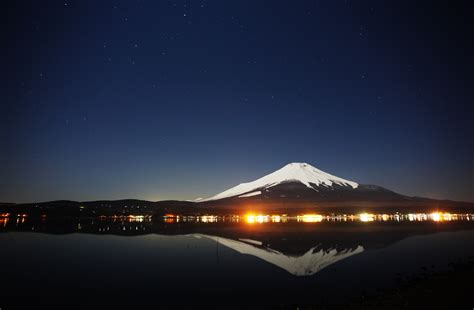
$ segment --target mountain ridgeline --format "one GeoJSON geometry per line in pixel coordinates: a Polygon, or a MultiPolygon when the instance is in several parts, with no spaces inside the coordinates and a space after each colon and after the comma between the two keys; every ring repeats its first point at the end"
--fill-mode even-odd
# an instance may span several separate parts
{"type": "Polygon", "coordinates": [[[219,194],[206,199],[197,200],[202,203],[216,201],[221,201],[225,199],[236,200],[249,199],[267,201],[285,200],[317,202],[372,201],[383,201],[400,202],[416,200],[418,199],[399,194],[379,186],[359,184],[353,181],[343,179],[322,171],[306,163],[291,163],[278,170],[261,178],[251,182],[240,184],[219,194]]]}

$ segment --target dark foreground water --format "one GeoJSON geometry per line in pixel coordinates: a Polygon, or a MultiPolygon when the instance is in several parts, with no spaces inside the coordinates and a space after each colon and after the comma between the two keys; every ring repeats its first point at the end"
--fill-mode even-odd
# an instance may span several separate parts
{"type": "MultiPolygon", "coordinates": [[[[450,272],[455,264],[472,262],[474,255],[474,223],[468,220],[450,221],[414,221],[358,222],[290,221],[273,223],[201,221],[179,222],[161,219],[43,220],[14,219],[0,224],[0,306],[1,310],[16,309],[54,308],[111,309],[225,308],[347,308],[365,298],[377,298],[398,289],[403,281],[415,277],[423,277],[429,281],[432,274],[450,272]]],[[[448,284],[461,291],[450,303],[455,308],[474,307],[472,282],[456,281],[448,284]]],[[[432,296],[441,300],[451,296],[432,296]]]]}

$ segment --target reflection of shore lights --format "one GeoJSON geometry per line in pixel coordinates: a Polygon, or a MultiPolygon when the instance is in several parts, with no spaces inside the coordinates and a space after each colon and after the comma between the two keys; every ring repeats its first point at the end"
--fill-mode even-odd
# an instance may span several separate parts
{"type": "Polygon", "coordinates": [[[323,220],[323,216],[322,215],[314,214],[305,214],[301,216],[297,216],[297,221],[301,222],[310,223],[320,222],[323,220]]]}
{"type": "Polygon", "coordinates": [[[374,214],[363,213],[359,215],[359,217],[360,221],[365,222],[370,222],[374,221],[374,214]]]}
{"type": "Polygon", "coordinates": [[[0,225],[4,224],[3,225],[3,227],[6,227],[9,221],[9,218],[8,217],[2,218],[0,216],[0,225]]]}

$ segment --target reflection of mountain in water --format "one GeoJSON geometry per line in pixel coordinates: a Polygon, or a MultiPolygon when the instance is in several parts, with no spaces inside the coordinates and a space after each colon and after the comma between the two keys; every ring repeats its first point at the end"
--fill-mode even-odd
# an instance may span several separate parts
{"type": "Polygon", "coordinates": [[[215,241],[242,254],[252,255],[281,268],[294,275],[301,276],[305,276],[312,275],[329,266],[339,261],[364,251],[364,247],[360,246],[353,248],[345,249],[341,250],[333,248],[327,250],[316,247],[310,248],[307,252],[300,256],[291,256],[264,246],[256,245],[260,243],[254,241],[246,240],[247,242],[240,241],[214,236],[198,234],[194,234],[194,236],[207,238],[215,241]],[[246,243],[251,242],[252,244],[246,243]]]}
{"type": "Polygon", "coordinates": [[[29,219],[0,221],[0,232],[18,231],[55,234],[84,233],[102,235],[135,236],[153,234],[167,236],[200,236],[217,242],[240,253],[255,256],[262,260],[279,267],[294,275],[311,275],[339,261],[364,251],[384,248],[399,241],[412,236],[436,233],[443,231],[451,231],[473,229],[473,221],[433,222],[410,222],[334,223],[324,222],[313,224],[294,222],[257,225],[240,224],[224,222],[220,223],[168,223],[164,221],[115,221],[91,219],[77,219],[73,218],[60,220],[43,220],[37,221],[29,219]]]}

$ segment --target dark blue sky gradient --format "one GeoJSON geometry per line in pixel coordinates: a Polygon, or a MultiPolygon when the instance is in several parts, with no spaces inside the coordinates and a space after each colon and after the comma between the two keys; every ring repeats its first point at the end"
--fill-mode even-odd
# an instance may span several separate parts
{"type": "Polygon", "coordinates": [[[60,199],[82,200],[136,198],[155,200],[205,197],[242,182],[257,178],[293,161],[304,161],[330,173],[362,183],[377,184],[405,194],[474,201],[473,99],[471,35],[466,28],[470,21],[469,12],[460,2],[441,7],[430,1],[253,1],[66,1],[13,1],[6,8],[8,27],[4,34],[2,100],[0,113],[0,201],[40,201],[60,199]]]}

